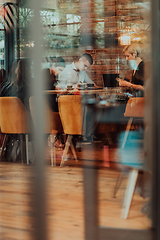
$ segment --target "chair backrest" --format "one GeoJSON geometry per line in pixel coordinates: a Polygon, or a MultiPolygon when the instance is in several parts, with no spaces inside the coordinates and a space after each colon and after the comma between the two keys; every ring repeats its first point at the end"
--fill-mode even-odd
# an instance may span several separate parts
{"type": "Polygon", "coordinates": [[[0,122],[1,130],[3,133],[18,134],[24,134],[29,132],[29,114],[26,109],[24,105],[18,97],[0,97],[0,122]]]}
{"type": "Polygon", "coordinates": [[[59,112],[61,119],[64,131],[65,134],[78,135],[82,135],[82,105],[81,96],[79,95],[61,95],[58,100],[59,112]]]}
{"type": "Polygon", "coordinates": [[[143,118],[144,116],[144,97],[136,97],[134,98],[130,98],[127,103],[124,115],[126,117],[138,117],[143,118]]]}
{"type": "MultiPolygon", "coordinates": [[[[45,129],[45,133],[55,133],[60,132],[58,133],[63,133],[63,129],[60,117],[58,112],[56,112],[52,111],[48,104],[47,105],[47,101],[45,99],[44,106],[45,116],[46,120],[45,129]]],[[[31,115],[33,120],[33,123],[36,124],[35,122],[34,107],[34,97],[30,97],[29,102],[31,115]]]]}

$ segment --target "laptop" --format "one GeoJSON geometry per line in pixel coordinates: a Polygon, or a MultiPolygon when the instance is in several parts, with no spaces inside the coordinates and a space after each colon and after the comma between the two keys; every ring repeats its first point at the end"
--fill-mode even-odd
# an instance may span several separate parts
{"type": "Polygon", "coordinates": [[[104,87],[118,87],[119,85],[117,80],[115,79],[120,75],[118,74],[103,74],[103,81],[104,87]]]}

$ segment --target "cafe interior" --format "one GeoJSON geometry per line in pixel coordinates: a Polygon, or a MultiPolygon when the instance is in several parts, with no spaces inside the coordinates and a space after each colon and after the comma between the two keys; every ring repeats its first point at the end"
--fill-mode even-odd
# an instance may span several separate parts
{"type": "Polygon", "coordinates": [[[29,240],[33,239],[42,240],[68,240],[143,239],[148,240],[159,239],[160,207],[160,190],[159,145],[159,92],[160,88],[159,79],[159,22],[158,13],[159,4],[158,0],[120,0],[34,0],[30,1],[18,0],[5,2],[0,0],[0,75],[1,79],[0,98],[0,239],[29,240]]]}

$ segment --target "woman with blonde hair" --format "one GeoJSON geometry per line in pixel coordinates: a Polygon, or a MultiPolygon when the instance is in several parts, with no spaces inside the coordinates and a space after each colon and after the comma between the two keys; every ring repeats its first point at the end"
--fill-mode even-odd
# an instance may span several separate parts
{"type": "Polygon", "coordinates": [[[138,44],[133,44],[125,47],[123,51],[126,59],[129,66],[132,70],[132,76],[131,81],[124,80],[122,79],[118,79],[119,83],[119,86],[126,87],[133,89],[133,94],[136,96],[141,96],[143,95],[144,87],[144,63],[141,57],[140,58],[141,52],[141,50],[138,44]]]}

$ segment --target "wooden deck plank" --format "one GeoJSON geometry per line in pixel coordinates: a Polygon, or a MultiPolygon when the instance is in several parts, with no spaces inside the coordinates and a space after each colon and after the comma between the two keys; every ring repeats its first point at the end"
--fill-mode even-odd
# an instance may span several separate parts
{"type": "MultiPolygon", "coordinates": [[[[122,202],[126,185],[126,177],[123,181],[116,198],[112,198],[113,191],[118,173],[116,168],[118,160],[115,154],[115,149],[109,149],[109,154],[111,162],[111,168],[103,168],[103,148],[94,149],[90,146],[83,152],[77,152],[79,160],[76,164],[72,157],[68,159],[63,168],[59,168],[60,160],[57,161],[57,167],[50,167],[50,160],[46,159],[46,195],[47,207],[46,211],[47,223],[47,227],[49,239],[60,240],[58,239],[73,240],[84,240],[84,216],[83,193],[83,171],[82,166],[88,166],[95,160],[98,173],[99,209],[99,224],[103,226],[123,228],[134,229],[147,229],[151,227],[151,222],[146,216],[141,213],[141,208],[147,200],[145,200],[135,193],[128,220],[121,219],[122,202]]],[[[1,239],[10,240],[31,240],[32,238],[35,224],[32,203],[31,199],[32,195],[32,186],[34,178],[34,174],[32,166],[28,166],[20,163],[14,163],[0,162],[0,233],[1,239]]]]}

